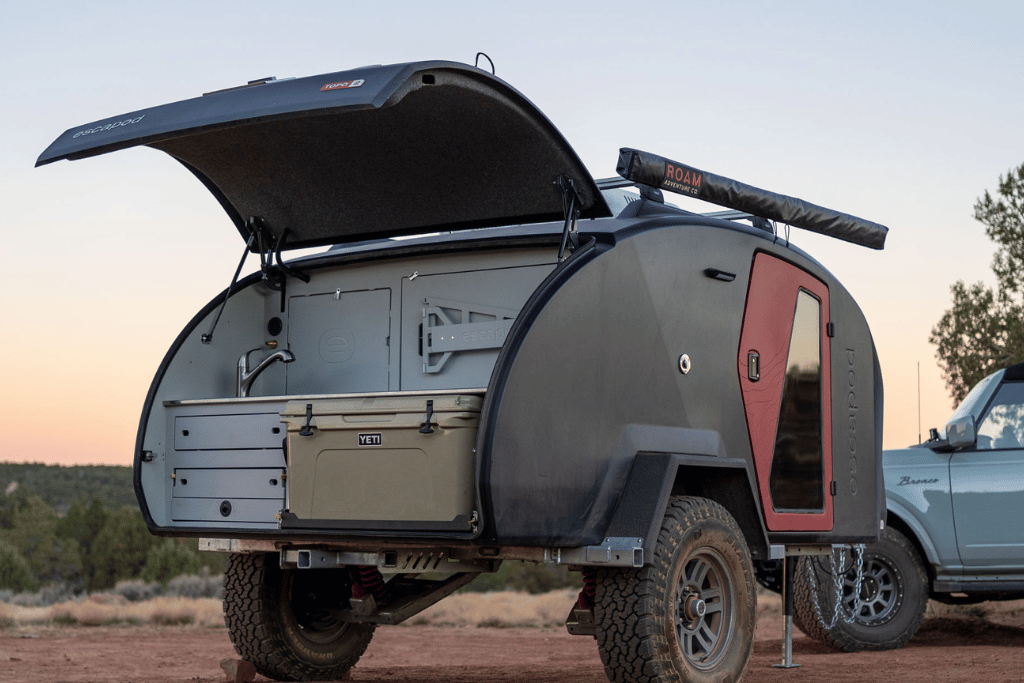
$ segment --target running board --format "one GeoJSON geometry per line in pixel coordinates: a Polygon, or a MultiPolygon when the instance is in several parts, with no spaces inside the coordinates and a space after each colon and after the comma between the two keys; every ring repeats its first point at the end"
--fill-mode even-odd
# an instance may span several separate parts
{"type": "Polygon", "coordinates": [[[1024,581],[1018,580],[936,580],[933,585],[933,591],[937,593],[1009,593],[1024,592],[1024,581]]]}

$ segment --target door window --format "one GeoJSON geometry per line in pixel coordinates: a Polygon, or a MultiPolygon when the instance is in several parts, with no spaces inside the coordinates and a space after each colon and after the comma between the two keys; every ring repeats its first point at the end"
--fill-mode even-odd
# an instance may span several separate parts
{"type": "Polygon", "coordinates": [[[773,505],[776,510],[822,510],[824,505],[822,432],[821,329],[821,301],[804,290],[800,290],[797,296],[769,483],[773,505]]]}
{"type": "Polygon", "coordinates": [[[977,429],[977,448],[981,450],[1020,449],[1024,443],[1024,383],[1005,383],[998,391],[977,429]]]}

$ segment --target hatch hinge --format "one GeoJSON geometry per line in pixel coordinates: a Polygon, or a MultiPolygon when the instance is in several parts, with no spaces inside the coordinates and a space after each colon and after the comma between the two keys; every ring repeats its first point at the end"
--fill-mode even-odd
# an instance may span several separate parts
{"type": "Polygon", "coordinates": [[[281,252],[289,234],[291,228],[285,228],[279,240],[275,251],[276,267],[286,275],[294,278],[306,283],[310,282],[310,276],[304,272],[286,265],[284,263],[281,257],[281,252]]]}
{"type": "Polygon", "coordinates": [[[265,220],[259,216],[250,216],[245,224],[251,235],[255,235],[257,246],[256,250],[260,255],[260,267],[263,282],[273,291],[283,291],[285,284],[284,274],[274,268],[273,261],[276,241],[265,220]]]}
{"type": "Polygon", "coordinates": [[[281,257],[281,253],[291,228],[285,228],[281,233],[280,237],[276,239],[262,217],[254,216],[249,218],[247,225],[251,233],[256,235],[258,248],[261,259],[261,269],[263,280],[268,287],[275,291],[283,291],[285,287],[286,277],[290,276],[305,282],[310,282],[310,277],[303,272],[285,265],[281,257]]]}
{"type": "Polygon", "coordinates": [[[567,249],[570,254],[579,247],[578,220],[583,203],[575,182],[570,176],[560,175],[555,182],[561,195],[563,208],[564,226],[557,260],[561,262],[567,258],[565,254],[567,249]]]}

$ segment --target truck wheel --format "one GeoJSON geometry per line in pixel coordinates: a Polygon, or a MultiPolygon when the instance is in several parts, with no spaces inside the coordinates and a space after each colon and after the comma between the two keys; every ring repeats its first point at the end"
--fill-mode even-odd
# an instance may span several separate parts
{"type": "Polygon", "coordinates": [[[344,622],[337,619],[334,610],[346,607],[350,592],[348,574],[342,570],[306,569],[280,569],[277,554],[231,554],[224,577],[224,603],[225,619],[234,647],[241,658],[253,664],[258,672],[274,680],[289,681],[338,680],[354,665],[370,643],[374,630],[374,625],[344,622]]]}
{"type": "Polygon", "coordinates": [[[826,621],[830,622],[835,613],[836,591],[828,560],[804,556],[797,566],[794,590],[794,623],[809,636],[842,651],[889,650],[901,647],[915,634],[924,615],[928,599],[928,583],[923,563],[917,550],[905,536],[895,529],[885,528],[878,542],[867,545],[864,554],[860,607],[850,623],[846,622],[855,608],[856,567],[849,568],[843,578],[841,612],[832,629],[826,629],[826,621]],[[815,577],[812,585],[811,571],[815,577]]]}
{"type": "Polygon", "coordinates": [[[595,619],[598,647],[608,678],[614,683],[666,683],[670,681],[705,682],[739,681],[747,666],[752,651],[756,606],[755,582],[750,555],[741,530],[728,512],[720,505],[704,498],[680,497],[671,498],[652,556],[643,568],[599,570],[596,591],[595,619]]]}

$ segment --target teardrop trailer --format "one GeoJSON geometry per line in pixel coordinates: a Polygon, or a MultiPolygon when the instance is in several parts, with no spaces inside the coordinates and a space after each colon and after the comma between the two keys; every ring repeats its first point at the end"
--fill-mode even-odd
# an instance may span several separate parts
{"type": "Polygon", "coordinates": [[[198,537],[201,549],[230,553],[225,580],[225,618],[238,654],[274,680],[338,679],[357,662],[378,625],[398,624],[508,559],[560,564],[583,573],[584,588],[565,622],[571,633],[594,637],[610,681],[740,680],[750,658],[755,618],[755,575],[776,560],[877,539],[884,506],[880,461],[882,383],[870,331],[853,298],[824,267],[770,230],[775,220],[881,249],[885,227],[753,187],[637,150],[621,149],[616,180],[595,180],[555,127],[522,94],[488,72],[448,61],[370,67],[300,79],[266,80],[69,129],[40,156],[37,166],[146,144],[182,162],[217,198],[262,269],[230,284],[187,324],[156,371],[141,417],[134,461],[135,488],[146,523],[155,535],[198,537]],[[662,189],[729,207],[705,216],[664,204],[662,189]],[[285,261],[283,251],[320,245],[328,250],[285,261]]]}

